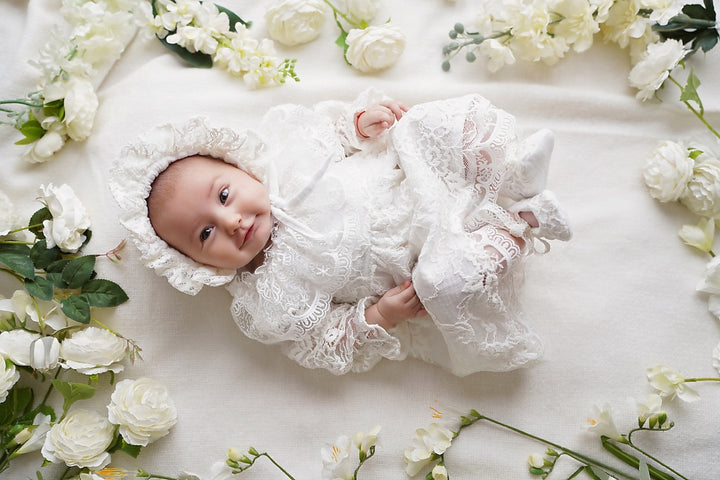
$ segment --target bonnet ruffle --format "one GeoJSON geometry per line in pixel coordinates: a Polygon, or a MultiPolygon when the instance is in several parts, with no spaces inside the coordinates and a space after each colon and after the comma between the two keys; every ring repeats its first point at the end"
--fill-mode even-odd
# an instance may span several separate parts
{"type": "Polygon", "coordinates": [[[125,147],[111,171],[109,187],[122,212],[120,220],[122,225],[129,230],[131,239],[140,252],[143,263],[160,275],[165,277],[172,286],[186,294],[195,295],[205,286],[221,286],[231,281],[236,274],[236,270],[222,269],[200,264],[170,246],[157,235],[150,222],[146,200],[156,177],[174,161],[193,155],[211,156],[241,168],[262,182],[266,181],[267,171],[260,158],[264,145],[258,135],[251,131],[236,132],[227,128],[212,128],[204,117],[196,117],[180,125],[166,124],[150,131],[137,141],[125,147]]]}

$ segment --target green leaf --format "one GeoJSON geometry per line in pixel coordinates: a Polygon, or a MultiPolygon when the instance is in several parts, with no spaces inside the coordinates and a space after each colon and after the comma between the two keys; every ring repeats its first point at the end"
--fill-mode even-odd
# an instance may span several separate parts
{"type": "Polygon", "coordinates": [[[55,379],[53,379],[52,383],[56,390],[63,396],[64,400],[63,408],[64,412],[67,412],[71,405],[77,401],[91,398],[95,392],[95,387],[85,384],[67,382],[55,379]]]}
{"type": "Polygon", "coordinates": [[[48,249],[47,244],[45,239],[41,239],[36,242],[31,249],[30,253],[30,257],[37,269],[45,269],[52,263],[61,258],[61,250],[56,246],[52,248],[48,249]]]}
{"type": "Polygon", "coordinates": [[[61,300],[61,309],[65,315],[74,320],[87,325],[90,321],[90,306],[88,302],[84,297],[74,295],[61,300]]]}
{"type": "Polygon", "coordinates": [[[96,279],[86,282],[82,289],[82,293],[90,305],[96,307],[114,307],[128,300],[128,297],[124,290],[117,284],[109,280],[101,279],[96,279]]]}
{"type": "Polygon", "coordinates": [[[28,245],[20,244],[12,244],[0,243],[0,253],[14,253],[29,256],[31,251],[30,247],[28,245]]]}
{"type": "MultiPolygon", "coordinates": [[[[634,468],[639,469],[640,462],[638,458],[626,452],[614,443],[606,436],[601,436],[601,442],[603,447],[621,461],[634,468]]],[[[648,466],[649,472],[652,479],[659,480],[675,480],[674,477],[651,466],[648,466]]]]}
{"type": "Polygon", "coordinates": [[[688,76],[686,85],[682,90],[680,98],[681,101],[695,102],[698,106],[702,115],[704,109],[700,98],[697,92],[697,88],[700,84],[699,78],[694,74],[694,70],[692,68],[688,76]]]}
{"type": "Polygon", "coordinates": [[[24,254],[4,251],[0,251],[0,262],[4,264],[9,268],[20,275],[25,278],[31,279],[35,279],[35,269],[32,261],[30,258],[29,254],[24,254]]]}
{"type": "Polygon", "coordinates": [[[106,450],[110,453],[113,453],[117,451],[122,451],[136,459],[143,446],[129,444],[123,439],[121,435],[118,435],[114,443],[106,450]]]}
{"type": "Polygon", "coordinates": [[[54,101],[43,104],[43,114],[47,117],[57,117],[61,122],[64,118],[65,112],[64,103],[64,99],[59,99],[54,101]]]}
{"type": "Polygon", "coordinates": [[[530,474],[539,476],[545,474],[545,472],[543,469],[535,467],[530,467],[529,470],[530,474]]]}
{"type": "Polygon", "coordinates": [[[223,6],[216,4],[216,6],[220,12],[226,13],[229,18],[230,22],[230,30],[234,32],[236,31],[236,26],[235,28],[236,23],[240,23],[249,29],[252,25],[252,21],[245,21],[235,13],[223,6]]]}
{"type": "Polygon", "coordinates": [[[31,227],[35,225],[40,225],[36,227],[30,228],[30,231],[34,233],[37,238],[45,238],[42,231],[43,227],[42,225],[43,221],[48,220],[52,220],[52,215],[47,207],[43,207],[35,212],[31,217],[28,224],[31,227]]]}
{"type": "Polygon", "coordinates": [[[69,288],[81,288],[92,276],[95,263],[95,255],[85,255],[71,260],[64,268],[62,272],[62,278],[64,282],[66,282],[69,288]]]}
{"type": "Polygon", "coordinates": [[[33,398],[33,392],[31,388],[27,387],[19,387],[15,386],[9,393],[5,401],[0,406],[0,425],[8,425],[14,421],[17,418],[27,413],[31,409],[33,398]]]}
{"type": "Polygon", "coordinates": [[[43,277],[38,276],[33,280],[25,279],[24,284],[25,288],[29,294],[41,300],[49,301],[53,298],[54,290],[54,284],[43,277]]]}
{"type": "Polygon", "coordinates": [[[46,131],[36,119],[30,119],[19,126],[19,131],[23,134],[24,138],[14,143],[17,145],[22,145],[32,143],[38,140],[43,137],[46,131]]]}
{"type": "MultiPolygon", "coordinates": [[[[184,48],[176,44],[168,43],[166,39],[158,37],[159,41],[168,49],[174,53],[191,66],[198,68],[211,68],[213,64],[211,55],[200,52],[190,52],[184,48]]],[[[170,32],[171,34],[175,32],[170,32]]]]}
{"type": "Polygon", "coordinates": [[[51,263],[51,264],[46,267],[46,272],[51,273],[57,273],[61,274],[66,266],[72,259],[61,259],[51,263]]]}
{"type": "Polygon", "coordinates": [[[706,29],[697,36],[693,42],[693,49],[697,50],[701,49],[706,52],[712,49],[718,42],[718,38],[720,34],[717,29],[706,29]]]}
{"type": "Polygon", "coordinates": [[[682,12],[692,18],[697,19],[706,19],[711,20],[708,15],[709,13],[702,5],[696,4],[689,4],[682,7],[682,12]]]}

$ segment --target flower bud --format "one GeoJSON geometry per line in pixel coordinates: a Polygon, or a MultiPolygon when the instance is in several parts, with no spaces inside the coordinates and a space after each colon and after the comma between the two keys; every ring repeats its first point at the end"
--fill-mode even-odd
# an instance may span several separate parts
{"type": "Polygon", "coordinates": [[[56,337],[46,336],[34,340],[30,345],[30,366],[36,370],[49,370],[55,368],[58,363],[60,344],[56,337]]]}

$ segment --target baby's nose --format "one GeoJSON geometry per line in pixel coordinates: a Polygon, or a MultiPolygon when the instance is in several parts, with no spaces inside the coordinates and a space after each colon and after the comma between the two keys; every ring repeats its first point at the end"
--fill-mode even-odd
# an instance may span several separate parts
{"type": "Polygon", "coordinates": [[[233,235],[239,228],[241,224],[242,220],[241,215],[237,214],[228,214],[224,216],[224,220],[225,228],[228,234],[233,235]]]}

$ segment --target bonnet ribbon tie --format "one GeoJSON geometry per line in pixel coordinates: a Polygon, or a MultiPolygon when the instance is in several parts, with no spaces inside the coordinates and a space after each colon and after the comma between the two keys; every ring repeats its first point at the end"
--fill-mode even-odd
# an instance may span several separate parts
{"type": "Polygon", "coordinates": [[[270,182],[270,190],[271,211],[277,220],[285,224],[300,233],[314,240],[322,239],[322,235],[287,213],[287,209],[292,207],[300,203],[311,193],[327,170],[335,155],[329,155],[321,167],[315,173],[306,186],[292,198],[288,200],[281,198],[278,191],[279,189],[277,180],[277,172],[274,164],[270,165],[269,173],[268,177],[274,181],[270,182]]]}

